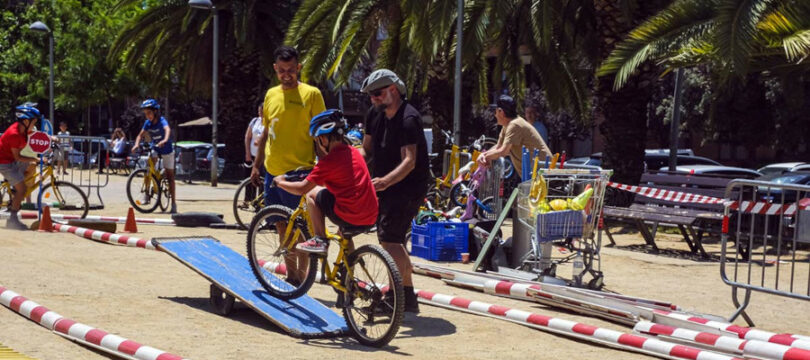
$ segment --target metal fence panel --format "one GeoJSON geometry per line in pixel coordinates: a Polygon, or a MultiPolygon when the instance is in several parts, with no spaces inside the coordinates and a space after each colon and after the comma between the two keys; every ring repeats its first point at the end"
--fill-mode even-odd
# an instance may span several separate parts
{"type": "Polygon", "coordinates": [[[729,320],[733,320],[740,315],[752,326],[753,322],[745,312],[752,290],[802,300],[810,300],[810,233],[810,186],[796,185],[738,179],[729,183],[726,189],[721,254],[721,276],[723,281],[732,287],[732,300],[737,309],[729,320]],[[738,289],[745,292],[740,302],[738,289]]]}
{"type": "Polygon", "coordinates": [[[99,189],[107,186],[109,182],[109,175],[103,171],[108,160],[109,146],[107,139],[102,137],[65,135],[57,135],[59,146],[58,151],[62,151],[61,155],[54,158],[58,160],[65,159],[67,171],[63,172],[61,166],[55,166],[54,170],[60,180],[71,182],[83,190],[86,194],[90,203],[90,209],[100,209],[105,206],[99,189]],[[94,194],[99,203],[94,203],[94,194]]]}

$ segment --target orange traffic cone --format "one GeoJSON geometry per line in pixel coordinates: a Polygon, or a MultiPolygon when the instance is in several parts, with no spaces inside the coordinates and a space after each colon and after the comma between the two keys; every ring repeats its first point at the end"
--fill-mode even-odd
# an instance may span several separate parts
{"type": "Polygon", "coordinates": [[[132,207],[130,207],[128,213],[126,221],[124,228],[124,232],[131,233],[138,233],[135,217],[134,211],[132,207]]]}
{"type": "Polygon", "coordinates": [[[53,225],[50,213],[50,206],[45,206],[42,212],[42,215],[40,220],[39,225],[38,231],[43,232],[54,232],[53,225]]]}

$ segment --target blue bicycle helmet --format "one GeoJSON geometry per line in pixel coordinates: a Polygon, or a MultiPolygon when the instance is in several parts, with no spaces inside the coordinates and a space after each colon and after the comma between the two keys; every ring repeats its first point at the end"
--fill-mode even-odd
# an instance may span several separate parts
{"type": "Polygon", "coordinates": [[[336,131],[338,135],[343,135],[346,131],[347,123],[341,111],[337,109],[329,109],[311,118],[309,133],[311,137],[315,137],[331,133],[336,131]]]}
{"type": "Polygon", "coordinates": [[[145,109],[149,108],[157,110],[161,109],[159,104],[156,100],[152,99],[147,99],[142,102],[142,103],[140,107],[141,109],[145,109]]]}
{"type": "Polygon", "coordinates": [[[15,115],[18,121],[24,120],[26,119],[31,120],[41,118],[41,113],[36,107],[28,105],[21,105],[16,107],[15,115]]]}

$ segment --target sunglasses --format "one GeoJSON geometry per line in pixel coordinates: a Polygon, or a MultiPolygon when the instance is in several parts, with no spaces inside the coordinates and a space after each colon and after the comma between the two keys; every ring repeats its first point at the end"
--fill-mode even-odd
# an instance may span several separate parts
{"type": "Polygon", "coordinates": [[[380,88],[382,89],[378,89],[371,92],[368,94],[372,97],[377,97],[381,96],[385,88],[380,88]]]}

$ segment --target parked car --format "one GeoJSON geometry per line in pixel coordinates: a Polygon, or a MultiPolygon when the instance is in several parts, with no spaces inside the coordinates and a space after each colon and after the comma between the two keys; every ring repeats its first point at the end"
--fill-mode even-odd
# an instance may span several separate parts
{"type": "Polygon", "coordinates": [[[787,162],[783,163],[778,163],[770,164],[757,170],[765,175],[776,174],[781,174],[790,172],[805,171],[810,171],[810,164],[803,162],[787,162]]]}
{"type": "MultiPolygon", "coordinates": [[[[714,175],[752,179],[761,177],[763,174],[757,171],[751,169],[718,165],[678,165],[676,168],[676,172],[682,172],[691,174],[714,175]]],[[[669,167],[665,166],[660,168],[661,171],[668,171],[669,167]]]]}
{"type": "MultiPolygon", "coordinates": [[[[645,170],[658,169],[668,165],[669,159],[668,151],[654,150],[645,150],[645,155],[644,160],[645,166],[645,170]]],[[[723,166],[719,163],[711,159],[703,157],[684,154],[691,153],[691,150],[679,150],[677,161],[678,165],[708,165],[723,166]]],[[[574,158],[565,162],[581,165],[595,166],[601,168],[602,164],[602,152],[592,154],[589,158],[574,158]]]]}
{"type": "MultiPolygon", "coordinates": [[[[213,147],[210,143],[206,143],[195,141],[182,141],[176,143],[175,147],[176,151],[176,161],[178,174],[188,174],[188,170],[183,168],[181,160],[181,153],[188,151],[193,151],[195,155],[195,163],[196,171],[205,171],[210,169],[210,163],[213,157],[213,147]]],[[[225,159],[219,155],[223,154],[225,150],[225,144],[217,144],[218,154],[218,161],[217,165],[218,169],[218,176],[221,176],[225,165],[225,159]]]]}
{"type": "MultiPolygon", "coordinates": [[[[775,184],[790,185],[810,185],[810,171],[802,171],[800,172],[791,172],[779,174],[766,174],[756,180],[771,182],[775,184]]],[[[782,202],[782,190],[777,188],[758,187],[757,192],[757,197],[762,200],[769,201],[782,202]]],[[[787,203],[796,201],[797,194],[796,191],[786,191],[784,202],[787,203]]],[[[807,196],[806,192],[803,196],[807,196]]]]}

